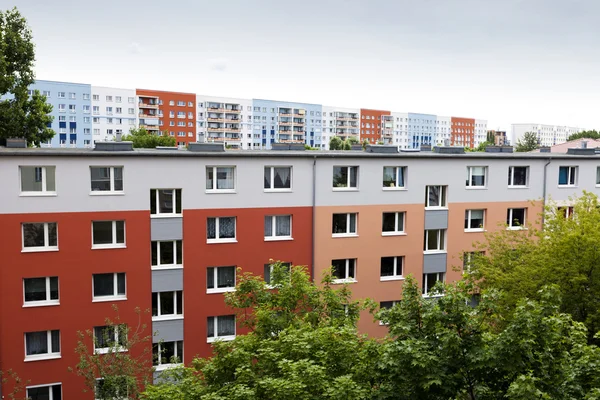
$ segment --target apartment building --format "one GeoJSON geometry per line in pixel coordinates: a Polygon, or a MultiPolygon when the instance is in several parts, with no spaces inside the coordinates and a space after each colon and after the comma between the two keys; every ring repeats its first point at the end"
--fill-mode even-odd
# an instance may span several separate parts
{"type": "MultiPolygon", "coordinates": [[[[377,147],[362,151],[330,152],[288,151],[205,151],[210,144],[194,145],[188,150],[132,150],[125,141],[105,147],[98,143],[95,149],[0,149],[0,180],[6,187],[0,193],[0,226],[8,267],[0,269],[0,367],[11,368],[38,390],[60,390],[63,398],[93,399],[93,394],[82,395],[83,382],[66,369],[76,364],[77,331],[91,330],[99,337],[105,330],[105,318],[114,316],[112,305],[118,305],[121,321],[133,326],[139,323],[135,308],[152,310],[140,318],[157,334],[153,338],[155,354],[159,348],[187,363],[196,355],[209,356],[214,340],[228,340],[246,332],[236,324],[234,312],[224,305],[223,294],[234,289],[237,267],[269,279],[271,259],[307,267],[315,279],[332,265],[336,284],[349,283],[356,298],[370,297],[385,307],[400,299],[404,277],[413,274],[427,297],[436,281],[455,281],[461,277],[462,255],[473,251],[472,243],[483,239],[484,232],[496,229],[519,229],[535,225],[546,198],[568,206],[570,197],[586,190],[600,195],[600,158],[593,149],[579,149],[565,154],[543,153],[483,153],[449,154],[444,146],[433,152],[378,153],[377,147]],[[194,171],[192,180],[180,170],[194,171]]],[[[359,323],[360,330],[371,335],[383,336],[387,329],[364,314],[359,323]]],[[[172,365],[157,359],[153,361],[159,371],[172,365]]],[[[95,351],[106,351],[101,342],[95,351]]]]}
{"type": "Polygon", "coordinates": [[[520,123],[516,124],[512,124],[511,137],[511,144],[515,145],[523,136],[527,132],[531,132],[536,133],[540,146],[552,146],[566,142],[568,137],[573,134],[583,131],[584,128],[553,125],[548,125],[533,123],[520,123]]]}
{"type": "Polygon", "coordinates": [[[260,134],[253,134],[252,113],[252,100],[248,99],[227,98],[210,96],[196,95],[197,107],[197,142],[222,143],[231,148],[247,150],[260,149],[260,134]]]}
{"type": "Polygon", "coordinates": [[[451,117],[451,134],[450,141],[451,145],[456,146],[460,146],[472,148],[475,147],[475,120],[471,118],[451,117]]]}
{"type": "MultiPolygon", "coordinates": [[[[105,87],[92,86],[91,90],[92,94],[92,119],[93,141],[107,141],[114,140],[117,134],[128,134],[131,128],[137,127],[137,112],[136,92],[132,89],[124,89],[105,87]]],[[[87,147],[92,147],[93,144],[88,144],[87,147]]]]}
{"type": "Polygon", "coordinates": [[[46,143],[41,144],[45,147],[61,147],[78,148],[89,147],[92,143],[92,125],[91,102],[91,85],[85,84],[38,80],[30,87],[30,92],[34,90],[39,90],[40,94],[45,95],[48,103],[52,105],[53,109],[51,113],[53,120],[50,127],[55,131],[56,135],[46,143]]]}
{"type": "Polygon", "coordinates": [[[376,144],[383,140],[382,131],[382,117],[391,115],[391,111],[367,109],[362,108],[360,109],[361,123],[360,137],[361,141],[365,140],[371,144],[376,144]]]}
{"type": "Polygon", "coordinates": [[[328,149],[329,141],[333,136],[337,136],[344,140],[352,138],[360,141],[360,126],[361,122],[359,109],[328,106],[324,106],[322,113],[322,128],[321,135],[315,138],[315,142],[322,145],[316,146],[324,149],[328,149]]]}
{"type": "MultiPolygon", "coordinates": [[[[487,139],[487,131],[488,133],[487,124],[487,120],[475,119],[474,142],[472,147],[476,147],[481,143],[485,142],[487,139]]],[[[504,145],[504,141],[503,143],[499,144],[500,145],[504,145]]]]}
{"type": "Polygon", "coordinates": [[[173,92],[142,89],[136,89],[136,94],[138,98],[138,107],[139,111],[138,115],[140,127],[145,127],[150,132],[154,134],[161,134],[166,131],[170,136],[175,138],[177,146],[184,147],[191,142],[196,142],[196,95],[192,93],[173,92]],[[158,120],[158,125],[154,124],[158,120]]]}

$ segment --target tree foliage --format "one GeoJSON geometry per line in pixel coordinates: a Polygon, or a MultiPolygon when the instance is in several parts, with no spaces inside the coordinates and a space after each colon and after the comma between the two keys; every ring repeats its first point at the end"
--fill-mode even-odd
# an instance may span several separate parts
{"type": "Polygon", "coordinates": [[[525,132],[523,136],[518,140],[515,146],[515,152],[527,152],[532,151],[539,148],[539,142],[537,136],[534,132],[525,132]]]}
{"type": "Polygon", "coordinates": [[[597,140],[600,139],[600,132],[599,132],[595,130],[590,130],[586,131],[582,131],[571,135],[567,138],[567,141],[572,141],[577,139],[586,138],[593,139],[597,140]]]}
{"type": "Polygon", "coordinates": [[[555,202],[549,202],[544,212],[544,231],[531,227],[526,231],[500,230],[486,235],[486,240],[479,244],[480,249],[486,251],[485,256],[477,257],[471,262],[474,276],[481,279],[481,288],[495,288],[506,293],[505,301],[508,306],[512,306],[525,296],[534,299],[539,298],[538,289],[544,285],[555,284],[559,289],[562,300],[561,311],[568,313],[577,321],[583,322],[587,326],[590,340],[600,329],[600,251],[598,245],[600,241],[600,204],[597,195],[584,191],[581,197],[570,199],[573,207],[566,218],[567,210],[559,207],[555,202]]]}
{"type": "Polygon", "coordinates": [[[15,7],[11,10],[0,11],[0,99],[0,141],[4,141],[8,138],[24,138],[30,143],[37,145],[52,138],[55,133],[48,126],[54,119],[49,115],[53,107],[47,103],[45,96],[40,95],[39,91],[34,91],[31,96],[27,93],[29,86],[33,84],[35,78],[33,69],[35,58],[35,54],[31,31],[26,20],[15,7]]]}
{"type": "Polygon", "coordinates": [[[15,371],[11,369],[4,371],[0,371],[0,386],[4,391],[1,393],[3,394],[2,398],[10,400],[26,400],[26,387],[31,381],[23,381],[15,371]],[[11,390],[7,390],[9,387],[11,390]]]}
{"type": "Polygon", "coordinates": [[[495,144],[492,142],[487,141],[480,143],[478,146],[473,148],[465,147],[465,151],[468,152],[485,152],[485,151],[488,146],[492,146],[495,144]]]}
{"type": "Polygon", "coordinates": [[[138,324],[134,327],[130,327],[121,322],[117,305],[112,305],[117,317],[111,320],[107,318],[105,322],[106,329],[102,338],[96,338],[93,331],[78,332],[78,342],[75,351],[79,357],[79,363],[73,368],[68,369],[84,379],[85,388],[84,392],[90,391],[95,393],[95,399],[101,400],[124,399],[138,399],[145,386],[152,382],[152,335],[145,333],[147,326],[142,323],[142,311],[138,309],[134,310],[138,317],[138,324]],[[100,340],[107,345],[107,351],[99,352],[95,350],[99,345],[100,340]],[[101,378],[101,384],[98,384],[97,378],[101,378]]]}
{"type": "Polygon", "coordinates": [[[129,141],[133,142],[133,148],[155,148],[161,146],[172,147],[176,145],[176,141],[174,137],[169,136],[166,131],[159,135],[155,135],[151,134],[144,128],[132,128],[129,134],[122,137],[122,141],[129,141]]]}
{"type": "MultiPolygon", "coordinates": [[[[332,150],[351,150],[353,145],[361,144],[357,138],[352,136],[345,140],[342,140],[339,136],[334,136],[330,138],[329,149],[332,150]]],[[[363,142],[363,149],[365,146],[363,142]]]]}

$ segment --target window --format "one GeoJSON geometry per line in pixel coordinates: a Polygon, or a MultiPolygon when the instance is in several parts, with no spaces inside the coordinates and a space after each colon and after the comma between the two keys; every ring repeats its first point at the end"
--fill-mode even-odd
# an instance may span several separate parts
{"type": "Polygon", "coordinates": [[[392,301],[384,301],[380,302],[380,319],[381,317],[379,324],[382,325],[388,325],[388,322],[386,317],[386,313],[395,306],[395,305],[400,304],[400,300],[394,300],[392,301]]]}
{"type": "Polygon", "coordinates": [[[40,277],[36,278],[23,278],[24,292],[24,306],[55,305],[59,304],[58,277],[40,277]]]}
{"type": "Polygon", "coordinates": [[[58,250],[57,237],[57,223],[22,223],[23,247],[23,251],[39,251],[58,250]]]}
{"type": "Polygon", "coordinates": [[[559,166],[559,177],[558,182],[559,186],[575,186],[577,183],[577,172],[578,166],[559,166]]]}
{"type": "Polygon", "coordinates": [[[90,167],[91,175],[91,192],[123,192],[123,167],[90,167]]]}
{"type": "Polygon", "coordinates": [[[521,229],[525,227],[526,219],[526,208],[509,208],[507,211],[507,224],[510,229],[521,229]]]}
{"type": "Polygon", "coordinates": [[[112,96],[108,95],[106,97],[106,101],[108,102],[112,102],[113,99],[112,96]]]}
{"type": "Polygon", "coordinates": [[[58,98],[65,98],[66,96],[65,97],[65,92],[58,92],[58,98]]]}
{"type": "Polygon", "coordinates": [[[235,190],[235,167],[212,167],[206,166],[206,191],[224,191],[231,192],[235,190]]]}
{"type": "Polygon", "coordinates": [[[153,320],[168,319],[177,319],[182,318],[183,310],[183,291],[168,291],[166,292],[156,292],[152,293],[152,314],[153,320]]]}
{"type": "Polygon", "coordinates": [[[271,240],[292,239],[291,232],[291,215],[281,215],[279,216],[265,216],[264,223],[264,234],[265,240],[271,240]]]}
{"type": "Polygon", "coordinates": [[[475,258],[484,256],[484,252],[482,251],[478,251],[474,252],[464,252],[463,255],[463,271],[467,273],[469,273],[471,269],[472,263],[475,258]]]}
{"type": "Polygon", "coordinates": [[[51,92],[49,91],[43,91],[43,96],[45,96],[49,98],[50,96],[51,98],[51,92]]]}
{"type": "Polygon", "coordinates": [[[484,231],[484,222],[485,210],[465,210],[465,222],[464,231],[484,231]]]}
{"type": "Polygon", "coordinates": [[[426,208],[432,208],[436,207],[439,208],[447,208],[447,186],[426,186],[426,208]]]}
{"type": "Polygon", "coordinates": [[[481,188],[486,186],[486,181],[487,167],[475,166],[467,167],[467,173],[466,186],[473,188],[481,188]]]}
{"type": "Polygon", "coordinates": [[[596,186],[600,186],[600,167],[597,167],[596,180],[596,186]]]}
{"type": "Polygon", "coordinates": [[[121,299],[126,299],[126,273],[104,273],[102,274],[93,274],[93,298],[96,302],[98,300],[102,301],[121,299]]]}
{"type": "Polygon", "coordinates": [[[333,214],[332,219],[332,236],[357,236],[357,213],[345,213],[343,214],[333,214]]]}
{"type": "Polygon", "coordinates": [[[209,217],[207,220],[207,243],[224,242],[236,242],[236,217],[209,217]]]}
{"type": "Polygon", "coordinates": [[[236,278],[236,270],[235,266],[224,266],[222,267],[211,267],[207,268],[207,293],[221,293],[235,290],[236,278]]]}
{"type": "Polygon", "coordinates": [[[382,215],[382,235],[386,236],[393,235],[404,234],[404,226],[405,212],[384,212],[382,215]]]}
{"type": "Polygon", "coordinates": [[[22,194],[33,195],[55,195],[56,193],[55,171],[56,167],[54,166],[20,166],[21,192],[22,194]]]}
{"type": "Polygon", "coordinates": [[[92,235],[93,239],[92,244],[92,248],[102,248],[121,247],[125,247],[125,221],[92,221],[92,235]]]}
{"type": "Polygon", "coordinates": [[[223,316],[207,317],[207,342],[211,343],[217,340],[233,340],[236,334],[235,317],[234,315],[226,315],[228,316],[223,316]]]}
{"type": "Polygon", "coordinates": [[[153,364],[157,370],[163,369],[176,364],[181,364],[183,361],[183,341],[173,341],[169,342],[164,342],[153,344],[153,364]]]}
{"type": "Polygon", "coordinates": [[[150,203],[151,215],[158,216],[180,216],[182,212],[182,189],[150,189],[150,203]]]}
{"type": "Polygon", "coordinates": [[[439,295],[443,294],[440,291],[434,290],[434,286],[435,286],[437,282],[444,282],[445,278],[445,272],[439,272],[437,273],[431,273],[423,274],[423,280],[422,295],[426,297],[439,295]]]}
{"type": "Polygon", "coordinates": [[[55,384],[51,385],[37,386],[26,387],[26,395],[27,399],[32,400],[62,400],[62,389],[61,384],[55,384]]]}
{"type": "Polygon", "coordinates": [[[182,265],[182,240],[178,240],[174,241],[151,241],[151,259],[153,269],[172,268],[180,268],[182,265]]]}
{"type": "Polygon", "coordinates": [[[565,218],[572,218],[574,213],[574,207],[572,206],[564,206],[562,207],[557,207],[557,214],[560,215],[565,218]]]}
{"type": "Polygon", "coordinates": [[[529,167],[525,166],[510,166],[508,176],[508,187],[528,187],[528,173],[529,167]]]}
{"type": "Polygon", "coordinates": [[[333,166],[333,189],[342,189],[344,188],[349,189],[357,189],[358,167],[354,166],[353,167],[341,166],[333,166]]]}
{"type": "Polygon", "coordinates": [[[271,190],[291,190],[291,167],[275,167],[269,166],[264,168],[264,189],[271,190]]]}
{"type": "Polygon", "coordinates": [[[380,270],[380,280],[383,281],[404,279],[403,274],[404,256],[394,256],[392,257],[381,257],[380,270]]]}
{"type": "MultiPolygon", "coordinates": [[[[271,263],[269,264],[265,264],[264,267],[264,274],[263,274],[265,282],[269,285],[271,284],[271,279],[273,275],[274,269],[274,265],[277,263],[271,263]]],[[[289,274],[291,271],[291,263],[287,262],[278,262],[281,267],[289,274]]]]}
{"type": "Polygon", "coordinates": [[[332,260],[332,272],[333,278],[335,283],[356,282],[356,259],[339,259],[337,260],[332,260]]]}
{"type": "Polygon", "coordinates": [[[424,239],[424,252],[439,252],[445,250],[445,230],[441,229],[435,229],[433,230],[425,230],[424,239]]]}
{"type": "Polygon", "coordinates": [[[390,167],[384,166],[383,169],[383,183],[382,181],[383,188],[388,190],[392,189],[396,189],[405,188],[405,167],[390,167]]]}
{"type": "Polygon", "coordinates": [[[59,330],[47,331],[29,332],[25,333],[25,346],[26,352],[25,359],[26,361],[53,358],[60,358],[60,334],[59,330]]]}
{"type": "Polygon", "coordinates": [[[94,344],[95,352],[101,354],[108,353],[111,347],[112,348],[118,351],[124,351],[127,343],[127,326],[123,324],[119,325],[111,326],[94,326],[94,344]]]}

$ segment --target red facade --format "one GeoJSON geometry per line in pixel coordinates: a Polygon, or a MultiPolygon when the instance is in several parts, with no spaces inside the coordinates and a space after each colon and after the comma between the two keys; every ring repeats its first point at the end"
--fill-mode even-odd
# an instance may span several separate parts
{"type": "Polygon", "coordinates": [[[360,121],[360,142],[364,141],[366,139],[371,144],[375,144],[383,138],[382,133],[382,116],[387,115],[391,115],[391,111],[364,109],[360,109],[361,120],[360,121]]]}

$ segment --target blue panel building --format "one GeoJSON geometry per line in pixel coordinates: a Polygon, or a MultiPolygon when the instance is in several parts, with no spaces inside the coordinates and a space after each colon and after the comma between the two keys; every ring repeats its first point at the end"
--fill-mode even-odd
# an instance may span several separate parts
{"type": "Polygon", "coordinates": [[[432,145],[433,139],[435,135],[436,119],[437,119],[436,115],[415,113],[408,113],[408,128],[409,148],[418,149],[422,145],[432,145]]]}
{"type": "Polygon", "coordinates": [[[42,146],[61,147],[76,147],[80,148],[92,145],[91,89],[91,84],[83,84],[51,81],[37,80],[30,88],[30,90],[39,90],[39,92],[47,97],[47,102],[54,106],[51,114],[54,118],[51,127],[56,133],[53,139],[42,146]]]}
{"type": "Polygon", "coordinates": [[[253,99],[253,110],[252,114],[253,130],[253,136],[260,133],[260,138],[252,141],[260,140],[263,149],[271,149],[272,143],[303,143],[311,146],[320,145],[320,140],[316,142],[315,138],[321,136],[321,123],[322,105],[257,99],[253,99]]]}

